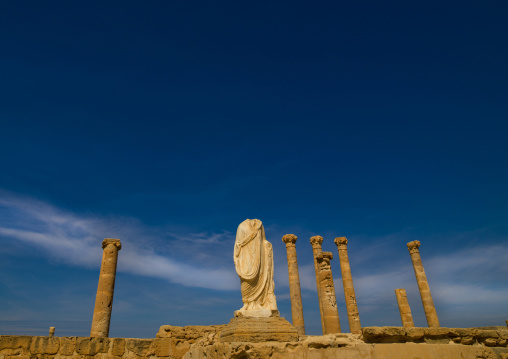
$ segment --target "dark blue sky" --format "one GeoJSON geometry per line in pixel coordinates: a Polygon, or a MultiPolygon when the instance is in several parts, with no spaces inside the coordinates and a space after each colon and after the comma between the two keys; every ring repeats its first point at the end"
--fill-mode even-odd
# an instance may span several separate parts
{"type": "MultiPolygon", "coordinates": [[[[363,325],[399,325],[393,291],[405,282],[416,319],[422,313],[405,243],[416,238],[422,242],[422,253],[427,270],[443,326],[499,325],[494,318],[507,318],[506,306],[495,300],[507,294],[508,192],[508,121],[508,4],[504,1],[390,2],[253,2],[67,2],[17,1],[0,4],[0,181],[1,301],[8,304],[0,312],[2,334],[28,331],[27,320],[34,333],[46,332],[49,321],[70,320],[69,328],[89,330],[102,237],[118,237],[124,242],[125,266],[118,274],[146,289],[133,291],[117,282],[114,315],[126,327],[112,327],[113,336],[153,336],[160,324],[210,324],[227,322],[240,303],[239,284],[210,278],[209,284],[178,279],[182,274],[233,273],[232,246],[237,225],[247,218],[261,218],[275,250],[277,294],[281,311],[290,319],[285,252],[280,236],[295,232],[302,271],[312,278],[309,236],[321,233],[325,238],[325,249],[335,252],[334,236],[348,236],[353,275],[366,295],[358,298],[363,325]],[[162,263],[160,269],[140,267],[127,248],[145,248],[162,263]],[[187,298],[207,298],[215,314],[199,313],[187,298]],[[42,314],[37,305],[49,306],[64,287],[70,299],[42,314]],[[467,303],[457,302],[472,291],[486,294],[467,303]],[[167,300],[174,292],[181,293],[182,306],[167,300]],[[140,332],[124,329],[136,322],[140,332]],[[481,261],[473,258],[476,250],[484,254],[481,261]],[[481,310],[487,302],[495,314],[481,310]],[[465,320],[464,311],[478,313],[465,320]],[[473,260],[463,269],[464,257],[473,260]],[[44,298],[42,288],[52,288],[44,298]],[[175,272],[164,274],[170,264],[175,272]]],[[[313,281],[303,286],[306,320],[311,331],[319,332],[313,281]]],[[[341,277],[337,258],[333,275],[341,277]]],[[[337,297],[344,303],[337,280],[337,297]]],[[[347,329],[345,310],[340,313],[347,329]]]]}

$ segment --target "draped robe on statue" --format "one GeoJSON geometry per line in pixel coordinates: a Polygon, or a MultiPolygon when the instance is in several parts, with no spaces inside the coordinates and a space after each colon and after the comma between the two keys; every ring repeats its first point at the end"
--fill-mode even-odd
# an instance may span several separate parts
{"type": "Polygon", "coordinates": [[[276,299],[274,293],[273,268],[273,252],[271,243],[266,240],[264,229],[261,221],[257,219],[247,219],[239,225],[237,232],[234,250],[234,260],[236,271],[241,280],[241,288],[243,307],[234,313],[237,315],[241,314],[247,316],[258,316],[263,317],[272,315],[272,311],[277,311],[276,299]]]}

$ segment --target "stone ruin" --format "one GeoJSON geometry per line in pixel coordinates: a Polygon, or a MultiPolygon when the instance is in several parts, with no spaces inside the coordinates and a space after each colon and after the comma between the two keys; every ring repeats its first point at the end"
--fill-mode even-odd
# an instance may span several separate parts
{"type": "Polygon", "coordinates": [[[244,306],[236,312],[229,324],[206,326],[181,326],[162,325],[154,339],[109,338],[109,328],[112,308],[118,253],[121,248],[120,240],[107,238],[102,242],[103,254],[90,337],[54,337],[55,327],[50,327],[49,336],[22,336],[0,335],[0,359],[210,359],[229,358],[233,359],[264,358],[325,359],[331,358],[368,359],[456,359],[508,359],[508,320],[504,326],[469,328],[447,328],[440,325],[419,251],[420,241],[407,243],[426,317],[428,327],[415,327],[404,288],[395,289],[402,327],[361,327],[359,314],[348,255],[346,237],[335,237],[340,265],[350,332],[344,334],[341,330],[331,266],[332,252],[322,252],[323,236],[310,237],[313,255],[323,336],[305,335],[305,328],[296,250],[297,235],[287,233],[281,240],[286,244],[291,305],[292,324],[279,316],[273,291],[273,256],[270,243],[265,238],[263,227],[260,220],[246,220],[240,225],[235,244],[235,266],[242,282],[242,299],[244,306]],[[248,250],[249,256],[241,255],[248,250]]]}

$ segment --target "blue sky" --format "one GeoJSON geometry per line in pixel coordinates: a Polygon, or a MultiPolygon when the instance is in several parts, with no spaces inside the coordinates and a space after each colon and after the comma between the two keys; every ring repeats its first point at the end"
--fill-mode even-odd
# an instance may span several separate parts
{"type": "MultiPolygon", "coordinates": [[[[46,334],[49,326],[56,326],[58,335],[88,335],[90,328],[104,237],[122,239],[110,336],[153,337],[160,325],[225,324],[242,304],[238,281],[231,254],[237,225],[247,218],[260,218],[274,247],[276,294],[281,315],[291,318],[283,234],[296,233],[307,333],[319,334],[320,327],[309,237],[319,234],[325,238],[323,248],[336,254],[333,237],[346,235],[362,325],[401,325],[393,289],[406,288],[417,326],[426,325],[406,243],[417,239],[442,326],[502,325],[507,318],[508,276],[508,162],[508,50],[506,46],[508,5],[503,1],[490,1],[311,3],[297,2],[90,2],[86,3],[19,1],[0,5],[0,197],[0,334],[46,334]]],[[[343,330],[348,328],[338,258],[331,261],[343,330]]]]}

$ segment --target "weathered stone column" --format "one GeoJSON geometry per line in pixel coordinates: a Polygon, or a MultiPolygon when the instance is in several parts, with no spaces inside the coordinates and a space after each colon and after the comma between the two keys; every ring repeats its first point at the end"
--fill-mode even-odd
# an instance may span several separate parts
{"type": "Polygon", "coordinates": [[[411,312],[406,293],[405,289],[395,289],[395,292],[398,304],[400,314],[403,327],[414,327],[414,323],[411,312]]]}
{"type": "Polygon", "coordinates": [[[282,241],[286,244],[288,267],[289,282],[292,317],[292,324],[297,330],[299,335],[305,335],[305,331],[302,301],[298,267],[296,248],[295,244],[297,240],[297,236],[293,234],[287,234],[282,237],[282,241]]]}
{"type": "Polygon", "coordinates": [[[349,325],[351,333],[361,334],[361,326],[357,304],[357,303],[350,266],[347,249],[347,241],[346,237],[337,237],[333,242],[337,245],[342,276],[346,306],[347,310],[349,325]]]}
{"type": "Polygon", "coordinates": [[[316,279],[317,290],[320,313],[323,335],[325,332],[325,328],[323,316],[322,299],[322,295],[320,291],[320,286],[319,273],[317,261],[317,256],[322,252],[322,248],[323,236],[314,236],[310,238],[310,242],[312,246],[316,279]]]}
{"type": "Polygon", "coordinates": [[[419,251],[420,241],[413,241],[408,243],[407,243],[414,269],[425,313],[429,327],[440,327],[438,318],[433,301],[430,290],[421,259],[419,251]]]}
{"type": "Polygon", "coordinates": [[[322,252],[317,256],[320,284],[321,288],[320,290],[321,294],[324,326],[325,328],[323,335],[342,332],[341,331],[335,291],[332,272],[331,269],[330,260],[334,258],[332,252],[322,252]]]}
{"type": "Polygon", "coordinates": [[[102,243],[103,255],[99,279],[96,299],[91,330],[90,337],[108,337],[109,333],[110,322],[112,307],[115,282],[118,254],[118,252],[121,248],[121,243],[119,239],[106,238],[102,243]]]}

